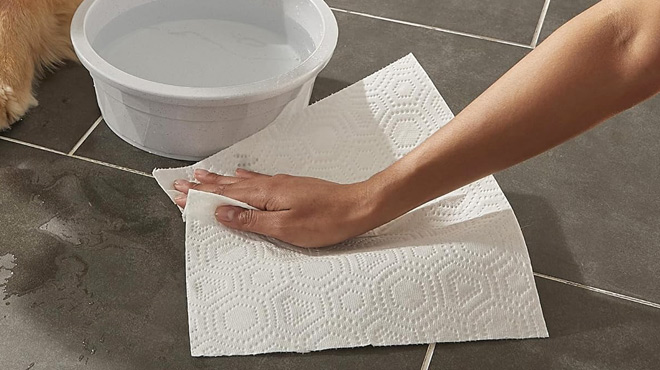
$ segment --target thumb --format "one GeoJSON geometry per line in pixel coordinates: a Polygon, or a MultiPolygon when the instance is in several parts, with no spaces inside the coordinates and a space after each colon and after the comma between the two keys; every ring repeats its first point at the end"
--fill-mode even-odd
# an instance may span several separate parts
{"type": "Polygon", "coordinates": [[[252,232],[277,238],[279,237],[280,225],[279,221],[281,217],[280,212],[252,210],[233,206],[219,206],[216,210],[215,216],[217,221],[230,228],[238,230],[252,232]]]}

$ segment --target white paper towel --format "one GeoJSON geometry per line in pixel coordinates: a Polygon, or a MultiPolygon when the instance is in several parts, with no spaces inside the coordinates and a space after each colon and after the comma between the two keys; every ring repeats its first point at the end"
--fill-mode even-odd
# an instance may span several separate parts
{"type": "MultiPolygon", "coordinates": [[[[193,356],[241,355],[272,352],[304,352],[329,348],[464,341],[490,339],[547,337],[546,329],[524,240],[511,208],[493,177],[487,177],[431,202],[367,234],[329,248],[310,250],[297,248],[253,234],[231,231],[214,220],[214,207],[227,202],[227,197],[191,191],[186,209],[186,262],[191,351],[193,356]]],[[[192,180],[195,167],[229,175],[238,167],[269,174],[284,173],[317,177],[344,183],[364,180],[406,154],[454,116],[413,55],[409,55],[344,90],[308,108],[291,120],[278,120],[264,130],[193,166],[177,169],[155,170],[154,175],[167,194],[174,197],[173,182],[177,177],[192,180]]]]}

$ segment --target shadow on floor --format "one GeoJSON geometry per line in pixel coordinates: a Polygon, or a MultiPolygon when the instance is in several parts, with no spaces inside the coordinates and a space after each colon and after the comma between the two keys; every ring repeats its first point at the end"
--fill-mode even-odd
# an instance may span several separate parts
{"type": "Polygon", "coordinates": [[[316,80],[312,94],[310,100],[310,104],[312,104],[342,90],[350,85],[349,83],[344,81],[322,77],[320,75],[316,80]]]}
{"type": "MultiPolygon", "coordinates": [[[[504,192],[515,212],[526,242],[534,271],[540,273],[551,270],[547,267],[552,266],[553,271],[562,270],[561,276],[582,276],[579,268],[568,245],[557,214],[548,201],[541,197],[536,195],[511,192],[504,192]]],[[[554,333],[555,324],[550,317],[546,317],[551,336],[562,335],[561,331],[554,333]]],[[[544,308],[547,304],[547,300],[544,305],[544,298],[541,294],[541,303],[544,308]]]]}

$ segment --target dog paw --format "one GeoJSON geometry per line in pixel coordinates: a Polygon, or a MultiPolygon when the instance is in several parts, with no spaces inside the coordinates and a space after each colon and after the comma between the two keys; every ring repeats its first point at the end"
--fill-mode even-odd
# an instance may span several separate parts
{"type": "Polygon", "coordinates": [[[17,94],[10,86],[0,85],[0,131],[6,130],[14,123],[20,119],[30,108],[35,107],[38,103],[30,91],[22,94],[17,94]]]}

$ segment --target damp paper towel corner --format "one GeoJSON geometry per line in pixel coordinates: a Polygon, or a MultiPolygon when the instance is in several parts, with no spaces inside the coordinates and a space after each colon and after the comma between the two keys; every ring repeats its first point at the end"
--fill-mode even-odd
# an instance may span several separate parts
{"type": "MultiPolygon", "coordinates": [[[[214,221],[214,207],[233,201],[214,194],[191,192],[186,210],[186,278],[191,352],[193,356],[243,355],[274,352],[305,352],[333,348],[469,341],[491,339],[548,337],[524,240],[510,205],[493,177],[486,177],[422,206],[397,219],[366,234],[330,248],[314,250],[299,249],[257,235],[228,230],[214,221]]],[[[171,198],[176,194],[171,183],[178,178],[192,179],[193,169],[199,168],[230,175],[238,167],[269,174],[284,173],[317,177],[341,183],[361,181],[392,164],[454,117],[424,70],[410,54],[365,79],[303,110],[291,120],[277,120],[260,132],[190,167],[156,170],[153,175],[171,198]]]]}

